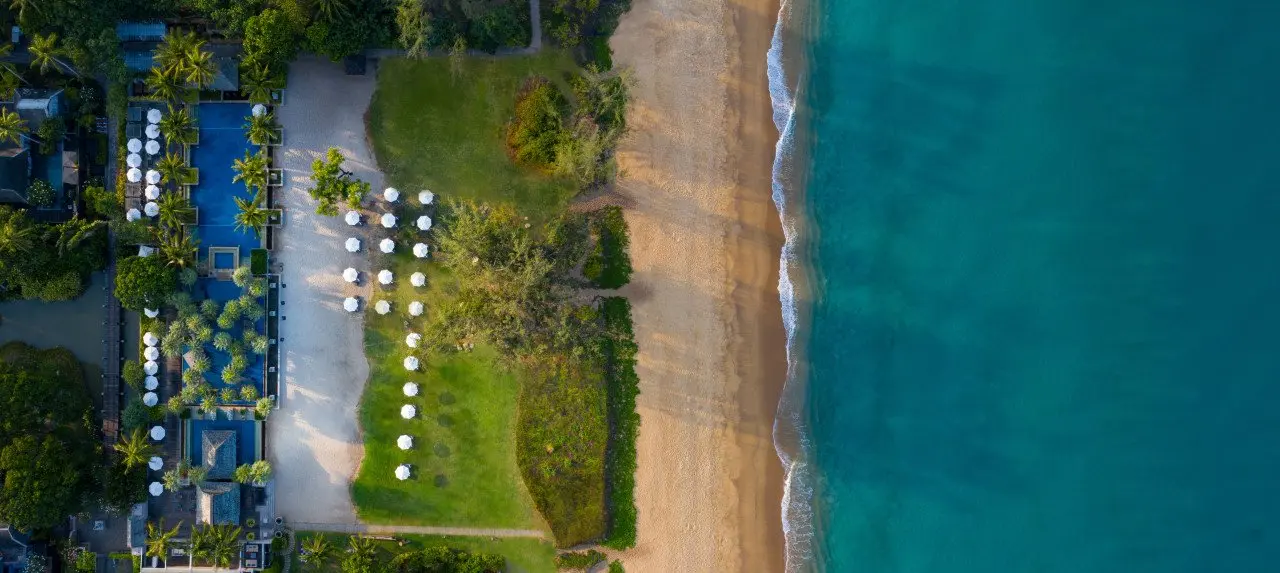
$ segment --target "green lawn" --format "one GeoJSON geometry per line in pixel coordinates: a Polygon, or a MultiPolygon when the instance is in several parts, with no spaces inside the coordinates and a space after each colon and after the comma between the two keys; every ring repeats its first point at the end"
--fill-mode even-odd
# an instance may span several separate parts
{"type": "MultiPolygon", "coordinates": [[[[498,554],[506,557],[508,573],[555,573],[555,550],[549,542],[534,539],[514,538],[509,539],[472,537],[400,535],[396,537],[407,542],[403,546],[391,541],[379,541],[380,557],[384,564],[397,554],[442,545],[473,552],[498,554]]],[[[346,550],[349,535],[323,533],[339,551],[346,550]]],[[[326,565],[319,573],[338,573],[340,560],[334,559],[332,563],[326,565]]],[[[293,571],[312,573],[302,566],[296,550],[293,556],[293,571]]],[[[297,532],[298,546],[316,532],[297,532]]]]}
{"type": "Polygon", "coordinates": [[[426,187],[445,197],[511,202],[526,215],[538,220],[558,212],[575,192],[572,183],[515,165],[507,156],[504,140],[505,125],[514,113],[515,96],[522,82],[531,75],[542,75],[562,84],[564,74],[576,69],[572,57],[560,51],[545,50],[537,56],[501,58],[466,58],[456,79],[446,58],[419,60],[390,59],[380,65],[377,89],[369,110],[368,125],[380,167],[392,185],[412,194],[426,187]]]}

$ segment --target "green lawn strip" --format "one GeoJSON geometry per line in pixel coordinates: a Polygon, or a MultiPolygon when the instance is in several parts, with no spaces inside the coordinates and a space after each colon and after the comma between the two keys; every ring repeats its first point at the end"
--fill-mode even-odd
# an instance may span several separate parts
{"type": "MultiPolygon", "coordinates": [[[[471,552],[480,552],[502,555],[507,561],[506,572],[511,573],[552,573],[556,571],[555,561],[556,553],[550,542],[526,538],[501,538],[421,535],[402,535],[395,536],[398,541],[378,540],[381,563],[389,562],[395,555],[442,545],[471,552]]],[[[315,535],[324,535],[339,552],[344,551],[347,547],[349,536],[344,534],[305,532],[297,532],[298,546],[309,537],[315,535]]],[[[294,550],[292,571],[303,573],[335,573],[339,571],[340,559],[335,558],[328,564],[314,572],[302,565],[299,559],[299,552],[294,550]]]]}
{"type": "Polygon", "coordinates": [[[556,50],[545,50],[536,56],[497,58],[466,58],[457,77],[451,75],[449,61],[443,57],[424,60],[388,59],[380,64],[378,86],[369,109],[368,123],[379,165],[391,183],[412,194],[426,187],[446,197],[511,202],[525,215],[540,221],[558,212],[575,192],[573,183],[516,165],[508,157],[504,142],[505,125],[513,115],[516,94],[521,83],[531,75],[545,76],[562,85],[564,74],[576,68],[570,55],[556,50]]]}
{"type": "Polygon", "coordinates": [[[605,297],[601,304],[601,314],[606,326],[605,353],[608,364],[606,375],[609,419],[611,427],[610,442],[605,469],[609,486],[609,530],[603,544],[616,549],[625,549],[635,546],[637,533],[637,511],[635,500],[636,443],[640,421],[636,408],[636,399],[639,393],[639,381],[635,369],[638,347],[634,341],[630,303],[625,297],[605,297]]]}

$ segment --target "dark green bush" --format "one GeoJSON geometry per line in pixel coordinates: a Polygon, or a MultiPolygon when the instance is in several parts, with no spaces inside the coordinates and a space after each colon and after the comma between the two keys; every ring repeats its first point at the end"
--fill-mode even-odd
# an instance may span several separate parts
{"type": "Polygon", "coordinates": [[[120,215],[123,208],[114,193],[107,191],[102,185],[86,187],[83,192],[84,203],[90,217],[98,219],[108,219],[120,215]]]}
{"type": "Polygon", "coordinates": [[[616,289],[628,283],[632,272],[629,254],[629,230],[620,208],[615,206],[603,208],[592,221],[592,233],[596,238],[594,247],[584,263],[583,274],[598,287],[608,289],[616,289]]]}
{"type": "Polygon", "coordinates": [[[417,551],[403,553],[394,557],[387,566],[387,573],[426,573],[447,572],[498,573],[504,570],[505,558],[500,555],[467,551],[443,546],[436,546],[417,551]]]}
{"type": "Polygon", "coordinates": [[[170,294],[176,291],[178,287],[176,273],[160,256],[142,257],[134,256],[124,258],[117,263],[117,272],[115,284],[115,294],[125,308],[138,311],[148,308],[159,308],[170,294]]]}
{"type": "Polygon", "coordinates": [[[250,253],[250,267],[252,275],[259,276],[267,274],[268,270],[268,252],[264,249],[252,249],[250,253]]]}
{"type": "Polygon", "coordinates": [[[636,541],[637,509],[635,503],[636,442],[640,421],[636,408],[636,399],[639,393],[639,380],[635,370],[637,346],[634,340],[630,303],[625,297],[607,297],[602,300],[600,312],[605,326],[606,383],[608,398],[608,413],[612,430],[605,466],[609,491],[609,525],[604,545],[616,549],[626,549],[634,546],[636,541]]]}
{"type": "Polygon", "coordinates": [[[144,405],[139,398],[130,401],[121,414],[121,425],[125,431],[131,431],[137,428],[144,428],[148,426],[152,419],[151,409],[144,405]]]}
{"type": "Polygon", "coordinates": [[[507,128],[506,141],[513,158],[519,163],[545,169],[550,168],[556,157],[556,147],[566,135],[562,121],[567,109],[567,101],[555,86],[545,78],[534,77],[527,80],[518,94],[515,109],[515,117],[507,128]]]}
{"type": "Polygon", "coordinates": [[[35,179],[30,185],[27,190],[28,196],[28,202],[32,205],[38,207],[47,207],[53,205],[56,199],[55,191],[50,183],[43,179],[35,179]]]}
{"type": "Polygon", "coordinates": [[[123,364],[121,370],[121,378],[136,392],[141,393],[145,391],[144,387],[145,373],[141,365],[135,360],[126,360],[123,364]]]}
{"type": "Polygon", "coordinates": [[[620,560],[614,560],[609,564],[608,573],[625,573],[625,570],[620,560]]]}
{"type": "Polygon", "coordinates": [[[558,554],[556,558],[556,565],[558,569],[581,570],[586,570],[601,562],[606,560],[607,556],[595,549],[582,552],[567,552],[558,554]]]}

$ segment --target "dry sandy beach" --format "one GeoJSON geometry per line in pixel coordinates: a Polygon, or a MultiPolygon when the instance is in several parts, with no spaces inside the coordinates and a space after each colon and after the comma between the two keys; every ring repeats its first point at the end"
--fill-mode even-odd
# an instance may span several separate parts
{"type": "Polygon", "coordinates": [[[778,258],[782,244],[780,224],[770,198],[770,175],[775,137],[767,86],[766,56],[778,7],[774,0],[636,0],[611,41],[616,65],[633,68],[638,83],[628,120],[632,133],[618,152],[626,177],[619,183],[632,233],[633,280],[625,289],[634,306],[641,390],[638,405],[642,420],[638,448],[637,501],[640,513],[638,546],[622,555],[628,571],[783,571],[783,543],[780,515],[782,471],[771,440],[773,417],[786,372],[785,343],[777,292],[778,258]]]}
{"type": "Polygon", "coordinates": [[[277,109],[278,119],[285,130],[284,163],[287,178],[283,201],[288,218],[276,254],[283,267],[282,315],[283,359],[284,371],[280,409],[270,417],[268,447],[277,478],[277,514],[294,523],[357,523],[349,488],[363,455],[357,408],[369,370],[363,347],[363,313],[348,314],[341,306],[347,296],[368,297],[368,253],[349,254],[342,244],[348,236],[363,236],[346,225],[342,218],[315,215],[315,202],[308,196],[310,163],[332,145],[341,149],[346,160],[344,167],[379,190],[383,181],[366,143],[363,117],[375,87],[373,76],[346,76],[340,66],[314,57],[303,57],[291,64],[288,101],[277,109]],[[363,287],[345,283],[339,274],[349,266],[362,272],[363,287]]]}

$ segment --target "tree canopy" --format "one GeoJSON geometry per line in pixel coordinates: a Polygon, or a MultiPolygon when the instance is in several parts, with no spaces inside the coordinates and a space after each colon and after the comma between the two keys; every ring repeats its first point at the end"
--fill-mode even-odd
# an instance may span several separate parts
{"type": "Polygon", "coordinates": [[[125,308],[138,311],[148,308],[159,308],[170,294],[177,289],[177,277],[174,269],[168,266],[163,258],[158,256],[142,257],[135,256],[122,259],[118,262],[115,290],[115,294],[125,308]]]}
{"type": "Polygon", "coordinates": [[[345,203],[353,208],[358,207],[365,194],[371,189],[369,183],[354,178],[352,174],[342,169],[343,158],[338,148],[332,147],[327,150],[325,157],[314,160],[312,164],[312,178],[313,186],[309,193],[311,197],[319,202],[316,212],[321,215],[334,216],[338,215],[338,203],[345,203]]]}
{"type": "Polygon", "coordinates": [[[53,224],[34,221],[23,211],[0,205],[0,300],[17,299],[38,299],[48,301],[70,300],[82,294],[88,282],[90,274],[105,267],[107,235],[101,225],[80,219],[53,224]]]}

